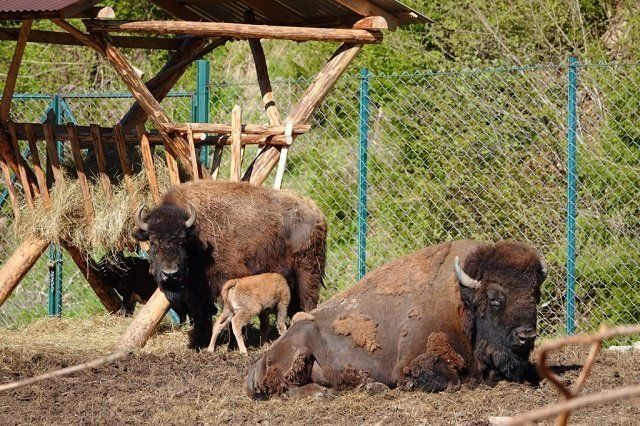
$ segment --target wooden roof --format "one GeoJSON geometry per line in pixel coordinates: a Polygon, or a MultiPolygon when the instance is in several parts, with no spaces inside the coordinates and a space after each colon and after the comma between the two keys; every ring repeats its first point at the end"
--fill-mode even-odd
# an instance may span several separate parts
{"type": "Polygon", "coordinates": [[[87,17],[86,11],[90,8],[101,0],[2,0],[0,3],[0,19],[37,19],[87,17]]]}
{"type": "Polygon", "coordinates": [[[236,23],[245,23],[244,12],[250,9],[254,11],[257,24],[322,27],[349,27],[358,20],[368,16],[383,16],[387,21],[390,28],[402,25],[431,22],[427,17],[395,0],[232,0],[149,0],[179,19],[194,21],[206,21],[236,23]]]}

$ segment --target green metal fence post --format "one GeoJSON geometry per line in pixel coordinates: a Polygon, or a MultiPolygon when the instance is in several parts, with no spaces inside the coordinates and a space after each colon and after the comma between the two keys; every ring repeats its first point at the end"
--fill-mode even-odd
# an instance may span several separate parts
{"type": "Polygon", "coordinates": [[[359,281],[366,273],[366,254],[367,232],[367,219],[368,215],[367,206],[367,186],[368,188],[367,173],[368,169],[367,164],[369,123],[369,72],[367,68],[363,68],[361,71],[359,101],[359,150],[358,173],[358,206],[357,210],[358,218],[358,272],[357,277],[359,281]]]}
{"type": "MultiPolygon", "coordinates": [[[[196,88],[194,96],[192,98],[192,118],[193,122],[206,123],[209,121],[209,94],[210,72],[210,64],[208,60],[198,60],[196,63],[197,68],[196,79],[196,88]]],[[[200,161],[206,166],[208,165],[209,153],[209,146],[204,146],[200,152],[200,161]]]]}
{"type": "Polygon", "coordinates": [[[567,151],[567,227],[566,236],[567,240],[566,257],[566,267],[567,271],[566,286],[566,330],[568,334],[573,334],[575,330],[575,284],[576,278],[575,274],[576,258],[576,226],[577,204],[577,147],[576,143],[577,129],[577,97],[578,75],[578,59],[572,55],[569,59],[568,80],[568,106],[567,151]]]}
{"type": "MultiPolygon", "coordinates": [[[[52,316],[60,316],[62,312],[62,276],[63,272],[62,253],[60,249],[57,245],[51,244],[48,251],[49,263],[48,313],[52,316]]],[[[55,124],[62,124],[63,120],[62,121],[61,99],[59,95],[55,95],[51,104],[51,108],[54,112],[55,124]]],[[[64,151],[63,143],[57,142],[58,157],[62,158],[64,151]]]]}

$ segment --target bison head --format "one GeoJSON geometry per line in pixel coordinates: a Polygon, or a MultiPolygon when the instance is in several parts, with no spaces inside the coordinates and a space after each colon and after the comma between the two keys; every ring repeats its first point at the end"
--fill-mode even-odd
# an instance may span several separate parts
{"type": "Polygon", "coordinates": [[[531,378],[535,374],[528,360],[530,354],[533,349],[536,336],[537,316],[537,304],[540,298],[540,287],[546,276],[546,267],[544,261],[535,250],[526,244],[504,241],[492,246],[482,247],[467,257],[462,266],[458,257],[455,261],[455,274],[461,289],[461,293],[466,315],[465,324],[474,347],[474,353],[488,381],[493,383],[503,377],[509,380],[520,381],[531,378]]]}
{"type": "Polygon", "coordinates": [[[150,271],[160,288],[171,302],[177,302],[185,283],[184,279],[189,271],[189,249],[196,236],[194,224],[196,219],[196,212],[192,205],[189,212],[177,206],[164,204],[154,208],[144,219],[142,215],[143,206],[139,207],[135,215],[135,222],[138,229],[134,235],[140,241],[149,241],[150,245],[149,257],[150,263],[150,271]]]}

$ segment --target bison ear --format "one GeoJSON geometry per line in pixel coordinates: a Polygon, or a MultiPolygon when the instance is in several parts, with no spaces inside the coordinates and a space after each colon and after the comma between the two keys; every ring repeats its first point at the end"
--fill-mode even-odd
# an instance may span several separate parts
{"type": "Polygon", "coordinates": [[[141,241],[148,241],[149,239],[149,235],[148,231],[145,231],[137,228],[133,235],[136,240],[141,241]]]}

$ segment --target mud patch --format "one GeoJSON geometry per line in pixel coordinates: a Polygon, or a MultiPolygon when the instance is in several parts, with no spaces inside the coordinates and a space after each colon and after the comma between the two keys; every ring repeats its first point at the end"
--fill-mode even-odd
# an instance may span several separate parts
{"type": "Polygon", "coordinates": [[[433,333],[429,336],[427,344],[427,353],[437,356],[448,364],[452,368],[456,370],[462,370],[465,366],[465,361],[452,347],[449,342],[446,334],[441,332],[433,333]]]}
{"type": "Polygon", "coordinates": [[[375,351],[376,349],[380,348],[376,341],[377,328],[378,324],[369,317],[360,313],[350,313],[339,317],[332,323],[332,331],[336,334],[346,336],[350,336],[356,346],[359,346],[371,352],[375,351]]]}

